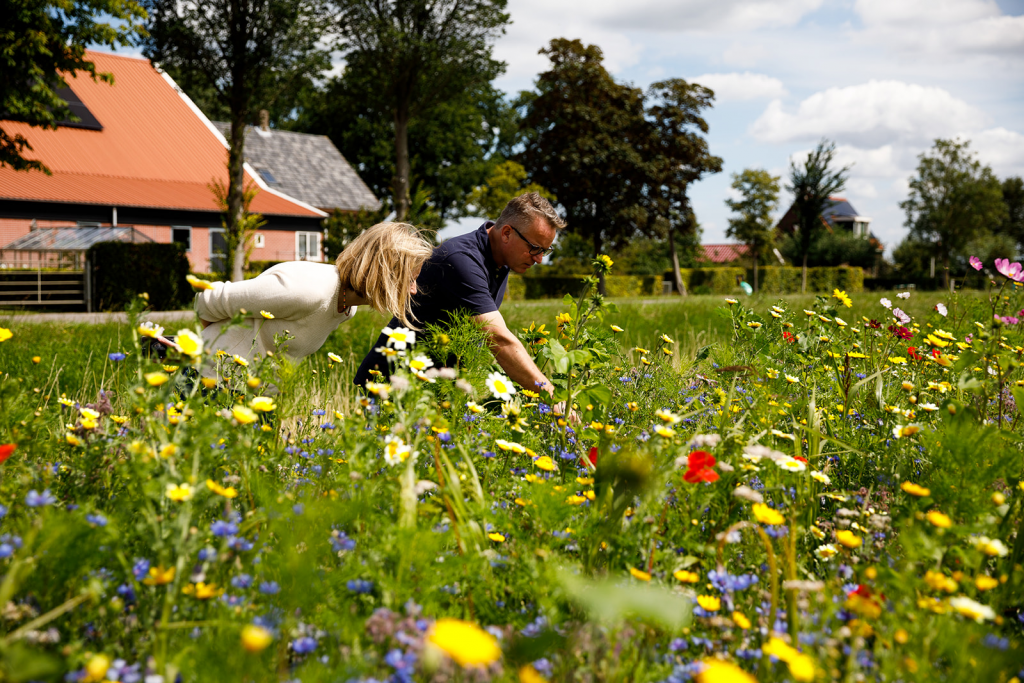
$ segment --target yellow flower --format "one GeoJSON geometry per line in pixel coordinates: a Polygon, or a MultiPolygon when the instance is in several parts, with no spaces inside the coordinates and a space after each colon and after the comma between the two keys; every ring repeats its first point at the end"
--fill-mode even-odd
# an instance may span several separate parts
{"type": "Polygon", "coordinates": [[[941,512],[936,510],[931,510],[925,514],[927,520],[933,525],[939,528],[950,528],[952,525],[952,520],[948,516],[941,512]]]}
{"type": "Polygon", "coordinates": [[[627,407],[631,412],[635,412],[639,410],[639,406],[637,402],[629,402],[628,404],[627,402],[627,407]]]}
{"type": "Polygon", "coordinates": [[[751,626],[751,622],[743,613],[736,611],[732,612],[732,618],[735,624],[740,628],[744,630],[748,630],[751,626]]]}
{"type": "Polygon", "coordinates": [[[177,332],[175,342],[178,346],[182,354],[194,358],[202,355],[204,347],[203,338],[190,329],[182,329],[177,332]]]}
{"type": "Polygon", "coordinates": [[[39,356],[33,356],[31,360],[33,364],[39,364],[41,361],[41,357],[39,356]]]}
{"type": "Polygon", "coordinates": [[[696,678],[697,683],[758,683],[755,678],[733,664],[719,659],[710,658],[702,660],[703,668],[696,678]]]}
{"type": "Polygon", "coordinates": [[[747,326],[752,329],[757,329],[761,327],[762,323],[756,321],[752,321],[747,323],[747,326]]]}
{"type": "Polygon", "coordinates": [[[174,566],[165,569],[162,565],[157,567],[151,567],[149,570],[149,576],[141,582],[146,585],[163,585],[171,583],[174,579],[176,570],[174,566]]]}
{"type": "Polygon", "coordinates": [[[711,612],[718,611],[721,607],[721,601],[718,597],[707,595],[699,595],[697,598],[698,605],[706,611],[711,612]]]}
{"type": "Polygon", "coordinates": [[[208,489],[217,494],[230,499],[237,497],[238,491],[232,487],[224,487],[218,483],[211,479],[207,479],[205,483],[208,489]]]}
{"type": "Polygon", "coordinates": [[[780,639],[771,637],[768,644],[762,646],[762,652],[767,655],[774,656],[780,660],[786,662],[794,679],[802,682],[813,681],[815,672],[813,662],[810,657],[801,653],[780,639]]]}
{"type": "Polygon", "coordinates": [[[178,450],[178,446],[170,443],[163,446],[159,451],[159,456],[163,458],[169,458],[175,455],[178,450]]]}
{"type": "Polygon", "coordinates": [[[0,327],[0,343],[4,342],[8,340],[13,337],[13,332],[9,329],[0,327]]]}
{"type": "Polygon", "coordinates": [[[620,333],[625,331],[624,329],[616,325],[611,325],[611,330],[616,333],[620,333]]]}
{"type": "Polygon", "coordinates": [[[629,573],[635,578],[642,581],[649,582],[652,578],[650,573],[639,570],[633,567],[629,567],[629,573]]]}
{"type": "Polygon", "coordinates": [[[653,430],[660,436],[664,438],[671,438],[675,436],[674,430],[670,428],[663,425],[656,425],[653,430]]]}
{"type": "Polygon", "coordinates": [[[788,374],[785,374],[785,379],[788,383],[792,384],[796,384],[800,382],[799,378],[792,376],[788,374]]]}
{"type": "Polygon", "coordinates": [[[566,503],[570,505],[580,505],[586,502],[587,498],[583,496],[577,495],[571,495],[566,499],[566,503]]]}
{"type": "Polygon", "coordinates": [[[203,387],[207,389],[211,389],[217,386],[218,380],[217,378],[202,377],[200,381],[203,387]]]}
{"type": "Polygon", "coordinates": [[[738,303],[738,300],[731,298],[726,298],[725,300],[727,304],[731,305],[730,306],[734,305],[738,303]]]}
{"type": "Polygon", "coordinates": [[[184,483],[177,485],[169,482],[166,486],[166,493],[167,497],[176,502],[183,502],[191,499],[193,495],[193,489],[188,483],[184,483]]]}
{"type": "Polygon", "coordinates": [[[111,415],[110,418],[112,421],[119,425],[124,424],[128,421],[128,416],[111,415]]]}
{"type": "Polygon", "coordinates": [[[903,357],[898,357],[894,356],[888,358],[889,362],[899,365],[907,365],[907,359],[903,357]]]}
{"type": "Polygon", "coordinates": [[[596,257],[594,264],[597,268],[605,272],[610,271],[612,267],[614,262],[608,255],[603,254],[596,257]]]}
{"type": "Polygon", "coordinates": [[[489,665],[501,659],[501,650],[495,637],[471,623],[451,618],[442,618],[437,620],[431,628],[426,638],[427,642],[443,651],[461,666],[465,667],[489,665]]]}
{"type": "Polygon", "coordinates": [[[264,319],[266,319],[270,320],[275,318],[275,316],[269,312],[262,310],[261,309],[260,314],[264,319]]]}
{"type": "Polygon", "coordinates": [[[832,296],[838,300],[847,307],[852,307],[852,301],[845,291],[841,290],[835,288],[832,296]]]}
{"type": "Polygon", "coordinates": [[[979,591],[984,591],[992,589],[1000,585],[1000,581],[998,579],[985,575],[976,576],[975,585],[979,591]]]}
{"type": "Polygon", "coordinates": [[[260,626],[252,624],[248,624],[241,630],[241,640],[243,648],[250,653],[257,653],[269,646],[273,639],[271,632],[260,626]]]}
{"type": "Polygon", "coordinates": [[[551,457],[544,455],[546,456],[541,456],[534,460],[534,464],[536,467],[545,471],[553,471],[557,469],[557,466],[551,457]]]}
{"type": "Polygon", "coordinates": [[[780,525],[786,522],[784,516],[775,510],[762,503],[756,503],[751,507],[755,517],[760,523],[768,525],[780,525]]]}
{"type": "Polygon", "coordinates": [[[277,407],[272,397],[260,396],[258,397],[254,397],[250,402],[249,406],[254,410],[260,412],[271,412],[277,407]]]}
{"type": "Polygon", "coordinates": [[[515,453],[522,454],[526,452],[526,448],[520,444],[499,439],[496,439],[495,443],[501,450],[514,452],[515,453]]]}
{"type": "Polygon", "coordinates": [[[197,291],[201,291],[214,289],[214,284],[208,281],[198,278],[190,274],[186,276],[187,282],[197,291]]]}
{"type": "Polygon", "coordinates": [[[164,328],[153,323],[147,322],[139,326],[137,330],[140,335],[146,337],[154,338],[162,335],[164,331],[164,328]]]}
{"type": "Polygon", "coordinates": [[[862,539],[849,530],[840,530],[835,534],[839,543],[848,548],[853,549],[860,547],[862,544],[862,539]]]}
{"type": "Polygon", "coordinates": [[[667,344],[671,344],[675,343],[673,339],[667,335],[665,334],[661,334],[660,338],[663,342],[667,344]]]}
{"type": "Polygon", "coordinates": [[[168,375],[162,372],[151,372],[144,375],[145,381],[151,386],[157,387],[163,385],[170,379],[168,375]]]}
{"type": "Polygon", "coordinates": [[[967,597],[957,597],[950,599],[949,604],[956,612],[968,618],[980,623],[986,620],[994,620],[997,616],[992,608],[977,602],[967,597]]]}
{"type": "Polygon", "coordinates": [[[699,575],[695,572],[691,572],[686,570],[681,569],[674,572],[673,576],[682,583],[697,583],[700,579],[699,575]]]}
{"type": "Polygon", "coordinates": [[[532,665],[528,664],[519,668],[518,673],[519,683],[548,683],[532,665]]]}
{"type": "Polygon", "coordinates": [[[903,482],[901,485],[901,489],[905,492],[913,496],[922,497],[930,496],[930,489],[911,482],[903,482]]]}
{"type": "Polygon", "coordinates": [[[256,413],[249,408],[242,405],[237,405],[232,408],[231,413],[236,420],[243,425],[252,423],[259,419],[256,413]]]}
{"type": "Polygon", "coordinates": [[[218,590],[215,584],[208,584],[204,582],[200,582],[193,585],[185,586],[182,590],[183,594],[191,595],[200,600],[205,600],[218,596],[222,591],[218,590]]]}
{"type": "Polygon", "coordinates": [[[97,683],[106,679],[106,674],[110,667],[111,663],[110,658],[102,654],[97,654],[90,658],[85,667],[86,675],[83,680],[87,683],[97,683]]]}
{"type": "Polygon", "coordinates": [[[501,543],[505,541],[506,537],[498,532],[493,532],[488,534],[489,539],[495,542],[501,543]]]}
{"type": "Polygon", "coordinates": [[[238,355],[233,355],[232,360],[238,365],[244,367],[248,367],[249,363],[246,359],[238,355]]]}

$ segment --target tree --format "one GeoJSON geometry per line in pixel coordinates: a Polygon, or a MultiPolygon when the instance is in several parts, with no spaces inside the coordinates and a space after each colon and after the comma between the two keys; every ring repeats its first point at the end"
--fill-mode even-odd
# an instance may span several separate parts
{"type": "Polygon", "coordinates": [[[347,0],[340,13],[338,26],[347,63],[345,79],[364,100],[364,106],[373,115],[385,114],[393,125],[394,176],[391,182],[397,219],[405,221],[411,205],[411,165],[409,141],[410,125],[420,117],[429,118],[432,111],[450,100],[457,100],[489,83],[504,70],[504,64],[493,59],[491,53],[494,39],[504,32],[510,16],[504,11],[507,0],[404,0],[400,2],[381,2],[377,0],[347,0]]]}
{"type": "Polygon", "coordinates": [[[668,239],[676,290],[682,295],[687,294],[680,268],[679,250],[676,244],[677,234],[693,250],[699,243],[699,226],[687,196],[689,185],[707,174],[722,172],[722,158],[711,155],[705,136],[710,128],[701,113],[712,106],[715,93],[706,87],[680,79],[671,79],[652,84],[648,92],[647,120],[650,125],[647,145],[646,188],[644,193],[650,216],[656,217],[655,224],[668,239]]]}
{"type": "Polygon", "coordinates": [[[802,262],[801,292],[806,293],[808,254],[817,234],[825,225],[822,214],[829,204],[831,196],[841,191],[845,187],[849,166],[834,171],[829,169],[835,157],[835,144],[823,139],[813,151],[809,153],[801,168],[791,161],[790,170],[790,185],[786,188],[794,194],[793,212],[798,233],[799,251],[802,262]]]}
{"type": "Polygon", "coordinates": [[[774,247],[774,227],[771,214],[778,208],[780,185],[780,177],[774,176],[762,169],[746,169],[740,173],[732,175],[733,180],[731,187],[742,195],[741,200],[726,199],[724,203],[739,216],[730,219],[726,233],[728,237],[738,240],[747,246],[751,254],[754,270],[754,292],[759,291],[758,268],[760,258],[774,247]]]}
{"type": "Polygon", "coordinates": [[[329,67],[328,52],[319,42],[325,33],[327,17],[315,0],[195,0],[186,4],[175,0],[147,0],[149,12],[149,39],[144,47],[146,56],[207,97],[207,105],[220,107],[230,121],[226,229],[228,273],[232,281],[242,280],[246,246],[244,236],[244,135],[246,125],[254,123],[258,109],[271,107],[285,85],[323,71],[329,67]]]}
{"type": "Polygon", "coordinates": [[[1014,239],[1019,249],[1024,247],[1024,180],[1020,177],[1012,177],[1004,180],[1001,187],[1004,203],[1006,207],[1006,217],[997,231],[1014,239]]]}
{"type": "Polygon", "coordinates": [[[551,60],[551,68],[538,77],[536,92],[523,93],[518,103],[524,112],[522,125],[523,149],[517,158],[527,170],[531,181],[547,188],[556,195],[566,214],[568,229],[590,240],[594,255],[623,247],[631,238],[653,230],[645,194],[651,174],[646,154],[652,137],[650,123],[645,119],[643,91],[616,83],[602,65],[602,51],[596,46],[584,46],[581,41],[558,38],[540,52],[551,60]]]}
{"type": "Polygon", "coordinates": [[[535,183],[528,183],[526,170],[519,164],[514,161],[505,161],[496,165],[484,184],[475,188],[468,198],[468,202],[481,216],[496,219],[510,200],[525,193],[536,192],[553,203],[557,201],[556,197],[541,186],[535,183]]]}
{"type": "Polygon", "coordinates": [[[1007,214],[1001,185],[989,167],[981,165],[970,151],[968,141],[937,139],[932,149],[920,155],[916,177],[910,178],[910,195],[900,205],[906,213],[905,224],[914,240],[927,244],[934,257],[940,258],[944,268],[943,285],[948,288],[950,261],[961,253],[972,239],[1003,223],[1007,214]]]}
{"type": "MultiPolygon", "coordinates": [[[[68,87],[66,78],[85,71],[93,79],[115,84],[111,73],[97,73],[94,64],[86,59],[85,50],[87,46],[102,45],[112,48],[133,45],[144,32],[141,22],[146,17],[143,8],[132,0],[76,0],[68,3],[55,0],[0,0],[0,16],[4,20],[0,32],[0,111],[3,119],[46,129],[56,129],[58,121],[77,121],[59,90],[68,87]],[[100,17],[117,21],[96,21],[100,17]]],[[[32,150],[29,140],[21,134],[11,135],[0,126],[0,167],[9,166],[16,170],[39,170],[49,175],[50,171],[40,161],[25,158],[24,153],[32,150]]]]}

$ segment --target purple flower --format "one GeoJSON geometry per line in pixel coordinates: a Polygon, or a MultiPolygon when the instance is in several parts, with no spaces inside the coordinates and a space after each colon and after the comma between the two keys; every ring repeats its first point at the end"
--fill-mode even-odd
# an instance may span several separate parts
{"type": "Polygon", "coordinates": [[[1018,282],[1024,280],[1024,270],[1019,262],[1010,263],[1008,259],[996,259],[995,263],[997,271],[1008,278],[1018,282]]]}
{"type": "Polygon", "coordinates": [[[251,575],[242,573],[231,578],[231,583],[232,587],[242,589],[249,588],[252,583],[252,579],[251,575]]]}
{"type": "Polygon", "coordinates": [[[56,498],[51,493],[49,489],[45,489],[41,494],[32,488],[26,496],[25,503],[30,507],[38,507],[51,505],[57,502],[56,498]]]}
{"type": "Polygon", "coordinates": [[[316,649],[317,643],[315,639],[307,636],[307,637],[298,638],[291,643],[292,650],[298,654],[307,654],[316,649]]]}
{"type": "Polygon", "coordinates": [[[119,362],[125,360],[126,354],[119,352],[109,353],[108,356],[109,360],[116,362],[119,362]]]}
{"type": "Polygon", "coordinates": [[[212,521],[210,529],[212,534],[219,537],[233,536],[237,535],[239,530],[237,524],[221,520],[217,520],[213,522],[212,521]]]}
{"type": "Polygon", "coordinates": [[[278,584],[272,581],[262,582],[259,587],[259,592],[270,595],[276,594],[280,592],[280,588],[278,584]]]}
{"type": "Polygon", "coordinates": [[[1020,321],[1017,317],[1009,316],[1003,316],[995,315],[994,318],[998,321],[1005,325],[1017,325],[1020,321]]]}
{"type": "Polygon", "coordinates": [[[977,271],[982,270],[983,264],[981,260],[975,256],[971,256],[969,260],[970,265],[977,271]]]}

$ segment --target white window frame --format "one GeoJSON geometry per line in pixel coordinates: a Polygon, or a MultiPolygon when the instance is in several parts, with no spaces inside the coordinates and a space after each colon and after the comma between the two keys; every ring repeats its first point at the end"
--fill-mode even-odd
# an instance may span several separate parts
{"type": "Polygon", "coordinates": [[[253,244],[254,248],[265,248],[265,235],[262,233],[255,233],[253,239],[253,244]]]}
{"type": "Polygon", "coordinates": [[[171,238],[172,244],[174,241],[174,230],[188,230],[188,244],[186,250],[187,254],[191,252],[193,236],[193,230],[191,226],[171,225],[171,238]]]}
{"type": "MultiPolygon", "coordinates": [[[[214,246],[213,242],[215,234],[222,234],[226,231],[222,228],[211,228],[208,229],[208,262],[210,271],[215,272],[212,264],[215,257],[214,246]]],[[[226,264],[227,253],[225,251],[223,255],[225,266],[226,264]]]]}
{"type": "Polygon", "coordinates": [[[295,234],[295,260],[322,262],[323,237],[321,232],[317,231],[297,231],[295,234]],[[311,237],[315,239],[315,255],[310,256],[309,241],[311,237]],[[305,242],[305,257],[302,256],[303,251],[300,247],[301,242],[305,242]]]}

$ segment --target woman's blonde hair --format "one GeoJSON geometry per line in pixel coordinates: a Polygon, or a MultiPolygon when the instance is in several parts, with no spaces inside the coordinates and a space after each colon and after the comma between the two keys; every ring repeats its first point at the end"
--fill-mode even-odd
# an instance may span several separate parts
{"type": "Polygon", "coordinates": [[[382,313],[390,313],[399,319],[403,325],[414,328],[415,318],[412,314],[410,288],[422,266],[431,256],[433,249],[432,243],[415,227],[406,223],[387,222],[375,225],[363,232],[340,253],[336,261],[336,265],[342,285],[354,291],[367,300],[372,308],[382,313]]]}

